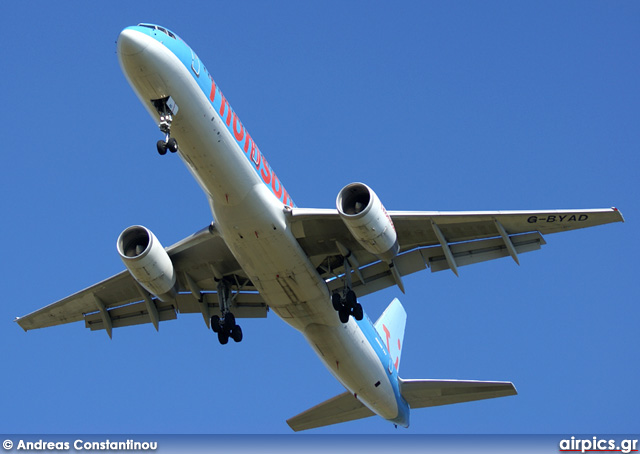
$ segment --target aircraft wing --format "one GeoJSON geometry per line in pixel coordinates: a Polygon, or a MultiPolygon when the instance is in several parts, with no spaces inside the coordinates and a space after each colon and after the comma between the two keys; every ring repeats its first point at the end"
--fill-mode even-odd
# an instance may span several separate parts
{"type": "Polygon", "coordinates": [[[359,297],[396,284],[402,289],[401,277],[428,268],[433,272],[450,269],[458,275],[458,267],[503,257],[510,257],[519,264],[519,254],[539,249],[545,242],[541,235],[624,221],[621,213],[616,208],[580,210],[518,211],[438,212],[388,211],[397,233],[400,250],[392,268],[363,248],[352,236],[335,209],[294,209],[289,213],[292,232],[328,284],[331,290],[339,290],[343,285],[343,279],[346,261],[354,271],[352,287],[359,297]]]}
{"type": "Polygon", "coordinates": [[[232,310],[236,318],[251,317],[266,317],[267,306],[213,227],[208,227],[166,249],[176,270],[179,289],[187,289],[179,293],[173,302],[164,302],[147,293],[126,270],[92,286],[16,320],[25,331],[84,320],[85,326],[93,330],[105,329],[111,337],[112,328],[152,322],[158,329],[158,322],[177,318],[177,313],[201,313],[209,327],[210,318],[219,307],[214,276],[223,277],[232,283],[233,299],[232,310]]]}
{"type": "Polygon", "coordinates": [[[571,210],[527,211],[445,212],[394,212],[390,213],[397,230],[402,249],[409,249],[416,247],[440,244],[432,224],[437,225],[449,244],[493,237],[501,236],[501,229],[509,235],[538,231],[542,235],[596,226],[616,222],[624,222],[622,215],[615,207],[607,209],[571,210]]]}

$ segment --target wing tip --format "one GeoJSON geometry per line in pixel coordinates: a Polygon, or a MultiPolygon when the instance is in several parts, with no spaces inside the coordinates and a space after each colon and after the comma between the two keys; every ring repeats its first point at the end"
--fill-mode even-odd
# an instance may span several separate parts
{"type": "Polygon", "coordinates": [[[297,425],[292,422],[294,421],[291,421],[295,418],[290,418],[286,420],[287,425],[295,432],[298,432],[304,430],[297,425]]]}
{"type": "Polygon", "coordinates": [[[611,207],[612,210],[617,213],[620,219],[621,220],[619,221],[624,223],[625,221],[624,217],[620,211],[617,207],[611,207]]]}
{"type": "Polygon", "coordinates": [[[24,317],[16,317],[14,320],[14,322],[18,324],[24,331],[24,332],[28,332],[28,330],[27,328],[23,326],[21,322],[24,317]]]}

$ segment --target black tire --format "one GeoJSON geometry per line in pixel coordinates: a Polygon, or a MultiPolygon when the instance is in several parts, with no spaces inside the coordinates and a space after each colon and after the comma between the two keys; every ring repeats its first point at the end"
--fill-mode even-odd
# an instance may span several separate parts
{"type": "Polygon", "coordinates": [[[358,321],[361,321],[363,318],[364,312],[361,304],[359,303],[357,303],[353,311],[354,318],[358,321]]]}
{"type": "Polygon", "coordinates": [[[341,297],[338,293],[333,293],[331,297],[332,303],[334,310],[339,311],[343,306],[342,302],[341,297]]]}
{"type": "Polygon", "coordinates": [[[346,302],[346,306],[351,309],[356,307],[357,303],[357,298],[355,293],[353,290],[349,290],[346,294],[345,296],[346,302]]]}
{"type": "Polygon", "coordinates": [[[214,333],[218,333],[220,330],[220,317],[216,315],[215,315],[211,317],[211,329],[212,329],[214,333]]]}
{"type": "Polygon", "coordinates": [[[167,144],[165,141],[161,140],[160,139],[157,143],[157,150],[160,155],[165,155],[167,152],[167,144]]]}
{"type": "Polygon", "coordinates": [[[178,146],[177,142],[175,138],[169,138],[168,142],[167,143],[167,148],[170,152],[174,153],[178,151],[178,146]]]}
{"type": "Polygon", "coordinates": [[[228,343],[229,337],[228,333],[225,332],[221,330],[221,331],[218,332],[218,339],[221,345],[224,345],[228,343]]]}
{"type": "Polygon", "coordinates": [[[224,327],[227,332],[230,333],[234,326],[236,325],[235,320],[235,316],[230,312],[225,315],[224,320],[224,327]]]}
{"type": "Polygon", "coordinates": [[[242,328],[238,325],[236,325],[232,330],[231,334],[231,338],[237,343],[241,342],[243,338],[242,328]]]}
{"type": "Polygon", "coordinates": [[[338,311],[338,312],[340,320],[343,324],[348,322],[349,318],[349,313],[347,309],[345,308],[343,308],[338,311]]]}

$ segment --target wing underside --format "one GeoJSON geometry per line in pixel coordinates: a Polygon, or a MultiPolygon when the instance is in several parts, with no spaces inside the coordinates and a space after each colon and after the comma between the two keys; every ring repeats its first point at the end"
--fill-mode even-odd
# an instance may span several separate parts
{"type": "Polygon", "coordinates": [[[178,313],[201,313],[208,327],[210,318],[219,311],[216,276],[222,277],[228,281],[232,292],[231,310],[237,318],[247,318],[266,317],[268,309],[266,304],[213,227],[207,227],[167,249],[177,275],[179,292],[173,301],[164,302],[147,293],[126,270],[86,289],[16,320],[25,331],[84,320],[86,327],[95,330],[106,329],[110,336],[113,328],[153,322],[157,328],[157,322],[176,319],[178,313]]]}
{"type": "Polygon", "coordinates": [[[395,285],[402,286],[401,277],[429,268],[432,272],[451,270],[457,275],[459,267],[508,256],[519,264],[519,254],[536,250],[546,243],[542,235],[624,221],[620,212],[616,208],[588,210],[517,211],[473,212],[411,212],[389,211],[395,227],[400,247],[400,253],[393,261],[391,266],[365,250],[350,234],[336,210],[293,209],[291,213],[291,225],[292,231],[318,271],[326,280],[331,291],[338,290],[344,286],[345,269],[352,269],[352,288],[359,297],[395,285]]]}

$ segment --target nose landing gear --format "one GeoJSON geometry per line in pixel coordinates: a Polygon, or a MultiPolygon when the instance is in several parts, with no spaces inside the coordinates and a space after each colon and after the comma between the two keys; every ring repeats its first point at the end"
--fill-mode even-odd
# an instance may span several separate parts
{"type": "Polygon", "coordinates": [[[178,152],[178,145],[176,139],[174,138],[167,137],[168,140],[159,140],[157,143],[157,150],[160,155],[165,155],[169,151],[173,153],[178,152]]]}
{"type": "Polygon", "coordinates": [[[175,138],[170,137],[171,126],[173,119],[173,115],[177,114],[178,110],[178,106],[171,97],[168,97],[152,101],[155,108],[160,115],[160,119],[159,128],[161,132],[165,134],[165,139],[157,141],[157,150],[160,155],[165,155],[169,151],[173,153],[178,152],[178,144],[175,138]]]}

